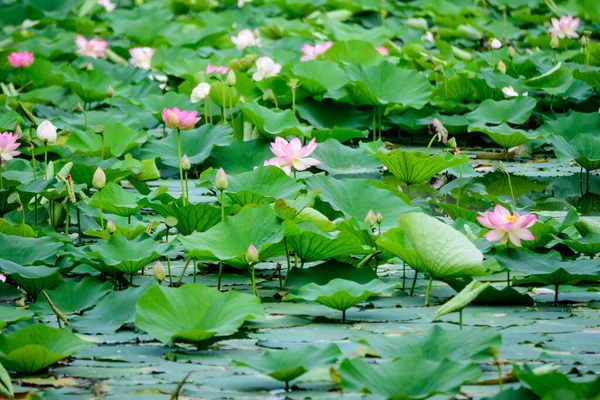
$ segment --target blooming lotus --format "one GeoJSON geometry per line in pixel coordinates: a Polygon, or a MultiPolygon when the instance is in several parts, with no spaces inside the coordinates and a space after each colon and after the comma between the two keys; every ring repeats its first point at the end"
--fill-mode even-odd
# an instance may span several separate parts
{"type": "Polygon", "coordinates": [[[0,274],[0,282],[5,283],[7,279],[5,275],[4,274],[0,274]]]}
{"type": "Polygon", "coordinates": [[[389,55],[389,51],[386,47],[380,46],[375,46],[375,50],[380,53],[380,54],[384,56],[388,56],[389,55]]]}
{"type": "Polygon", "coordinates": [[[130,60],[130,64],[137,67],[148,70],[151,68],[151,63],[152,57],[155,51],[153,48],[143,47],[139,48],[135,48],[129,49],[130,56],[131,56],[130,60]]]}
{"type": "Polygon", "coordinates": [[[200,121],[201,117],[196,117],[198,112],[194,111],[179,110],[176,106],[172,109],[164,108],[162,114],[162,118],[166,125],[168,127],[172,129],[190,130],[190,129],[194,128],[195,124],[200,121]]]}
{"type": "Polygon", "coordinates": [[[12,52],[7,58],[11,66],[15,68],[26,68],[30,66],[34,61],[34,55],[32,52],[25,51],[21,52],[12,52]]]}
{"type": "Polygon", "coordinates": [[[571,15],[562,15],[558,21],[556,18],[551,18],[552,27],[548,28],[548,31],[552,36],[560,38],[571,38],[575,39],[580,36],[576,32],[579,26],[580,20],[579,18],[575,18],[571,15]]]}
{"type": "Polygon", "coordinates": [[[75,43],[77,47],[77,54],[97,59],[98,58],[106,58],[106,52],[108,45],[106,41],[99,39],[94,38],[87,40],[83,35],[78,35],[75,39],[75,43]]]}
{"type": "Polygon", "coordinates": [[[200,102],[202,100],[206,99],[210,93],[211,88],[210,84],[206,83],[207,82],[203,82],[199,84],[194,88],[190,97],[191,101],[194,103],[200,102]]]}
{"type": "Polygon", "coordinates": [[[104,7],[106,11],[110,13],[111,12],[116,8],[116,4],[111,2],[110,0],[97,0],[98,5],[100,5],[104,7]]]}
{"type": "Polygon", "coordinates": [[[500,205],[496,205],[493,213],[486,211],[485,216],[478,216],[477,219],[483,226],[492,230],[484,235],[489,242],[500,242],[500,244],[505,244],[509,241],[518,247],[521,247],[521,239],[526,240],[534,240],[535,238],[531,231],[527,229],[535,224],[537,218],[534,214],[521,215],[516,212],[511,215],[507,209],[500,205]]]}
{"type": "Polygon", "coordinates": [[[229,67],[225,66],[217,66],[210,64],[209,63],[206,69],[206,74],[208,75],[218,72],[221,74],[225,74],[229,71],[229,67]]]}
{"type": "Polygon", "coordinates": [[[256,81],[260,81],[265,78],[274,77],[281,71],[281,65],[274,62],[271,58],[267,57],[260,57],[256,63],[257,71],[253,74],[252,79],[256,81]]]}
{"type": "Polygon", "coordinates": [[[306,44],[301,49],[304,54],[300,59],[301,62],[312,60],[317,58],[317,56],[324,53],[334,45],[330,40],[329,42],[321,44],[317,44],[313,46],[306,44]]]}
{"type": "Polygon", "coordinates": [[[237,36],[231,36],[231,39],[234,45],[241,51],[249,47],[255,46],[260,47],[260,38],[256,36],[251,30],[246,28],[239,32],[237,36]]]}
{"type": "Polygon", "coordinates": [[[276,157],[269,160],[270,165],[277,165],[283,168],[285,166],[292,167],[298,171],[303,171],[312,166],[320,164],[320,161],[313,158],[307,157],[316,149],[317,145],[314,138],[310,142],[307,146],[303,146],[299,138],[293,138],[290,142],[280,137],[276,137],[275,142],[271,143],[271,150],[275,155],[276,157]]]}
{"type": "MultiPolygon", "coordinates": [[[[287,165],[281,165],[279,164],[279,160],[274,158],[275,159],[265,160],[263,166],[275,166],[279,168],[285,172],[287,176],[291,175],[291,167],[287,165]]],[[[257,168],[256,166],[255,169],[257,168]]]]}
{"type": "Polygon", "coordinates": [[[20,154],[20,152],[15,150],[19,147],[20,143],[17,143],[18,135],[7,132],[0,133],[0,159],[2,163],[9,161],[20,154]]]}

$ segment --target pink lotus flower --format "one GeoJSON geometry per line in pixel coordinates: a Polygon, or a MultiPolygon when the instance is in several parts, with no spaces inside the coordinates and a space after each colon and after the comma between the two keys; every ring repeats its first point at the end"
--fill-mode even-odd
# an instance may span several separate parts
{"type": "Polygon", "coordinates": [[[0,282],[5,283],[7,279],[5,275],[4,274],[0,274],[0,282]]]}
{"type": "Polygon", "coordinates": [[[34,61],[34,56],[33,52],[24,51],[22,52],[12,52],[7,58],[12,67],[17,68],[26,68],[32,65],[34,61]]]}
{"type": "Polygon", "coordinates": [[[97,3],[105,8],[106,11],[110,13],[111,12],[116,8],[116,4],[111,2],[110,0],[97,0],[97,3]]]}
{"type": "Polygon", "coordinates": [[[131,56],[130,63],[133,66],[148,70],[151,68],[151,63],[152,57],[155,51],[153,48],[143,47],[139,48],[133,48],[128,50],[131,56]]]}
{"type": "Polygon", "coordinates": [[[516,211],[512,216],[507,209],[500,205],[496,205],[493,213],[486,211],[485,216],[478,216],[477,219],[483,226],[493,230],[485,234],[485,238],[491,242],[500,242],[500,244],[506,244],[508,240],[516,246],[521,248],[521,239],[526,240],[534,240],[535,238],[528,228],[534,225],[537,219],[535,215],[529,214],[521,216],[516,211]]]}
{"type": "Polygon", "coordinates": [[[20,152],[15,150],[21,145],[17,141],[18,135],[7,132],[0,133],[0,159],[3,165],[7,161],[9,161],[20,154],[20,152]]]}
{"type": "Polygon", "coordinates": [[[210,64],[209,63],[206,69],[206,74],[208,75],[218,72],[221,74],[225,74],[229,71],[229,67],[225,66],[217,66],[210,64]]]}
{"type": "Polygon", "coordinates": [[[198,111],[188,111],[184,110],[180,111],[176,106],[172,109],[165,108],[162,113],[162,118],[166,125],[168,127],[172,129],[190,130],[190,129],[194,128],[195,124],[201,120],[201,117],[196,117],[198,111]]]}
{"type": "Polygon", "coordinates": [[[575,39],[580,36],[576,32],[579,26],[580,20],[579,18],[575,18],[571,15],[562,15],[558,21],[556,18],[551,18],[552,27],[548,28],[548,32],[553,36],[560,38],[571,38],[575,39]]]}
{"type": "Polygon", "coordinates": [[[322,44],[317,44],[313,46],[306,44],[301,49],[304,54],[300,59],[301,62],[303,62],[311,60],[316,59],[318,55],[325,53],[327,50],[333,46],[333,42],[329,41],[329,42],[322,44]]]}
{"type": "Polygon", "coordinates": [[[99,58],[106,58],[106,50],[108,46],[107,42],[103,40],[94,38],[88,41],[85,37],[81,35],[77,35],[75,39],[75,43],[77,47],[77,54],[84,56],[88,56],[96,59],[99,58]]]}
{"type": "MultiPolygon", "coordinates": [[[[266,160],[263,165],[266,166],[274,166],[279,168],[285,172],[287,176],[291,175],[291,167],[287,165],[280,165],[279,163],[279,159],[269,159],[271,160],[266,160]]],[[[257,168],[256,166],[255,169],[257,168]]]]}
{"type": "Polygon", "coordinates": [[[312,166],[320,164],[320,161],[307,157],[309,155],[317,148],[314,137],[308,145],[302,146],[300,139],[294,138],[289,142],[280,137],[276,137],[274,143],[271,143],[271,150],[275,155],[276,157],[269,160],[270,165],[278,165],[283,168],[285,166],[292,167],[298,171],[303,171],[312,166]]]}
{"type": "Polygon", "coordinates": [[[381,55],[386,56],[390,55],[389,54],[389,50],[385,47],[381,46],[375,46],[376,51],[378,51],[381,55]]]}

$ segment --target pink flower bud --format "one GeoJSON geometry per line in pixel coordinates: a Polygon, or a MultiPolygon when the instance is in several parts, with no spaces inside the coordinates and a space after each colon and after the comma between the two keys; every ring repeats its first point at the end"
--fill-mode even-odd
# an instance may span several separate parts
{"type": "Polygon", "coordinates": [[[253,264],[257,262],[259,258],[259,254],[258,251],[255,246],[251,244],[248,249],[245,255],[246,260],[248,264],[253,264]]]}
{"type": "Polygon", "coordinates": [[[153,274],[155,279],[160,283],[166,279],[166,273],[164,267],[158,260],[154,268],[153,274]]]}
{"type": "Polygon", "coordinates": [[[189,159],[185,153],[182,157],[181,161],[181,165],[183,170],[188,171],[191,169],[191,163],[189,159]]]}
{"type": "Polygon", "coordinates": [[[95,189],[100,190],[105,187],[106,181],[106,176],[102,168],[98,167],[95,172],[93,176],[92,184],[95,189]]]}
{"type": "Polygon", "coordinates": [[[368,225],[372,227],[373,226],[376,224],[376,216],[372,209],[371,208],[365,218],[364,222],[368,224],[368,225]]]}
{"type": "Polygon", "coordinates": [[[216,177],[215,182],[217,189],[222,191],[226,189],[228,185],[228,181],[227,176],[223,168],[220,168],[217,173],[216,177]]]}
{"type": "Polygon", "coordinates": [[[107,231],[111,234],[115,233],[116,229],[116,227],[113,221],[108,219],[106,227],[107,231]]]}

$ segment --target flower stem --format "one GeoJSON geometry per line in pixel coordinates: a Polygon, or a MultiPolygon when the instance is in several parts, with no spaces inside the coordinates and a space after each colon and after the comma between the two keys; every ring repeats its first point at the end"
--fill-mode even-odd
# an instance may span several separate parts
{"type": "Polygon", "coordinates": [[[2,171],[2,163],[0,160],[0,190],[3,190],[3,186],[2,171]]]}
{"type": "Polygon", "coordinates": [[[376,108],[374,108],[373,111],[373,120],[372,125],[373,137],[373,141],[376,141],[376,134],[377,136],[376,129],[376,108]]]}
{"type": "MultiPolygon", "coordinates": [[[[225,218],[224,208],[223,197],[223,190],[220,190],[220,199],[219,199],[221,211],[221,216],[223,222],[225,218]]],[[[218,290],[220,290],[221,286],[223,263],[221,259],[219,262],[218,287],[218,290]]]]}
{"type": "Polygon", "coordinates": [[[503,390],[503,378],[501,366],[498,360],[496,360],[496,363],[498,375],[498,381],[499,391],[502,392],[503,390]]]}
{"type": "Polygon", "coordinates": [[[225,84],[222,82],[221,82],[222,84],[222,102],[223,124],[227,124],[226,105],[225,85],[225,84]]]}
{"type": "Polygon", "coordinates": [[[254,264],[251,264],[250,266],[252,290],[252,294],[259,298],[260,300],[256,286],[255,272],[255,268],[254,264]]]}
{"type": "Polygon", "coordinates": [[[207,107],[207,101],[205,98],[204,103],[204,118],[205,124],[208,123],[209,123],[207,107]]]}
{"type": "Polygon", "coordinates": [[[425,153],[429,153],[429,150],[431,146],[432,145],[434,140],[436,139],[437,135],[434,135],[429,142],[427,147],[425,153]]]}
{"type": "Polygon", "coordinates": [[[292,109],[295,115],[296,107],[296,91],[295,87],[293,88],[292,89],[292,109]]]}
{"type": "Polygon", "coordinates": [[[184,179],[185,177],[185,196],[189,204],[189,184],[188,177],[188,173],[186,170],[185,174],[184,179]]]}
{"type": "Polygon", "coordinates": [[[104,238],[104,225],[102,207],[102,203],[101,190],[98,191],[99,203],[99,208],[100,220],[101,226],[102,238],[104,238]]]}
{"type": "Polygon", "coordinates": [[[234,120],[233,113],[233,107],[232,96],[229,97],[230,113],[230,119],[231,125],[233,132],[234,136],[236,136],[234,120]]]}
{"type": "Polygon", "coordinates": [[[47,168],[48,164],[47,157],[47,143],[45,143],[44,146],[44,179],[49,179],[47,175],[47,168]]]}
{"type": "Polygon", "coordinates": [[[431,289],[433,278],[430,274],[428,285],[426,291],[425,303],[425,307],[427,307],[429,304],[429,297],[431,289]]]}
{"type": "Polygon", "coordinates": [[[459,167],[459,182],[457,200],[457,206],[460,207],[461,192],[463,179],[463,173],[462,164],[460,164],[459,167]]]}
{"type": "MultiPolygon", "coordinates": [[[[22,234],[24,238],[25,236],[25,213],[23,205],[21,205],[22,223],[22,234]]],[[[67,215],[67,224],[68,222],[68,213],[67,215]]],[[[67,234],[68,236],[68,231],[67,234]]]]}
{"type": "MultiPolygon", "coordinates": [[[[65,204],[66,217],[65,224],[65,233],[68,237],[69,233],[70,219],[69,204],[67,201],[65,204]]],[[[24,214],[23,217],[24,219],[24,214]]]]}
{"type": "Polygon", "coordinates": [[[494,72],[495,68],[495,55],[493,47],[492,49],[492,69],[494,72]]]}
{"type": "Polygon", "coordinates": [[[462,330],[463,326],[463,309],[460,309],[459,312],[459,329],[462,330]]]}
{"type": "MultiPolygon", "coordinates": [[[[78,233],[78,244],[81,245],[82,237],[81,227],[81,223],[80,210],[78,205],[76,209],[77,215],[78,233]]],[[[36,219],[36,227],[37,225],[37,218],[36,219]]],[[[37,203],[36,205],[36,211],[37,211],[37,203]]],[[[37,212],[36,212],[36,216],[37,216],[37,212]]]]}
{"type": "Polygon", "coordinates": [[[513,206],[513,211],[514,213],[517,209],[516,200],[515,202],[515,197],[511,181],[510,177],[510,173],[506,172],[509,186],[511,194],[513,206]]]}
{"type": "Polygon", "coordinates": [[[171,270],[170,257],[171,256],[167,255],[167,267],[169,276],[170,286],[171,287],[173,287],[173,283],[171,270]]]}
{"type": "Polygon", "coordinates": [[[183,170],[181,159],[182,158],[181,151],[180,129],[178,127],[177,132],[177,137],[178,157],[179,171],[180,179],[181,191],[183,199],[183,204],[185,207],[186,203],[186,200],[184,187],[183,170]]]}
{"type": "Polygon", "coordinates": [[[414,270],[415,275],[414,276],[412,285],[410,293],[411,296],[415,295],[414,294],[415,289],[418,276],[418,271],[414,270]]]}
{"type": "Polygon", "coordinates": [[[284,246],[286,254],[287,267],[285,279],[283,283],[283,286],[279,288],[282,289],[286,286],[291,266],[290,257],[287,242],[287,238],[284,238],[284,246]]]}
{"type": "Polygon", "coordinates": [[[105,145],[104,130],[102,130],[101,135],[101,159],[104,160],[105,145]]]}
{"type": "Polygon", "coordinates": [[[403,270],[402,285],[402,289],[405,293],[406,289],[405,283],[406,281],[406,264],[407,263],[403,262],[403,270]]]}

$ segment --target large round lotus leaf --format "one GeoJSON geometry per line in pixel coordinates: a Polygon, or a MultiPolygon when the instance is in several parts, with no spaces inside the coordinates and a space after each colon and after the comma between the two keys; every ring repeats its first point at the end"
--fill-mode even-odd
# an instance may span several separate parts
{"type": "Polygon", "coordinates": [[[21,373],[33,373],[44,369],[53,364],[74,354],[89,345],[74,334],[70,332],[45,326],[40,324],[33,324],[8,334],[0,335],[0,362],[6,369],[21,373]]]}
{"type": "Polygon", "coordinates": [[[552,68],[543,74],[539,76],[529,79],[523,82],[524,86],[534,89],[539,89],[551,95],[557,95],[565,93],[569,88],[573,80],[573,75],[570,69],[564,66],[559,62],[552,68]]]}
{"type": "Polygon", "coordinates": [[[264,318],[264,311],[259,299],[254,296],[233,291],[222,293],[216,289],[197,284],[190,283],[178,288],[169,288],[161,286],[153,286],[144,293],[137,302],[135,323],[136,327],[144,331],[165,344],[186,343],[198,346],[204,341],[216,335],[225,335],[234,333],[246,320],[264,318]]]}
{"type": "Polygon", "coordinates": [[[438,277],[461,275],[481,275],[485,274],[483,263],[483,255],[471,241],[461,233],[445,223],[423,213],[410,213],[401,216],[398,221],[405,231],[406,236],[422,263],[423,268],[433,276],[438,277]]]}
{"type": "Polygon", "coordinates": [[[562,163],[568,163],[572,160],[574,160],[589,172],[600,168],[600,136],[594,133],[582,133],[577,135],[572,139],[568,141],[563,136],[551,135],[549,138],[553,145],[556,156],[562,163]]]}

